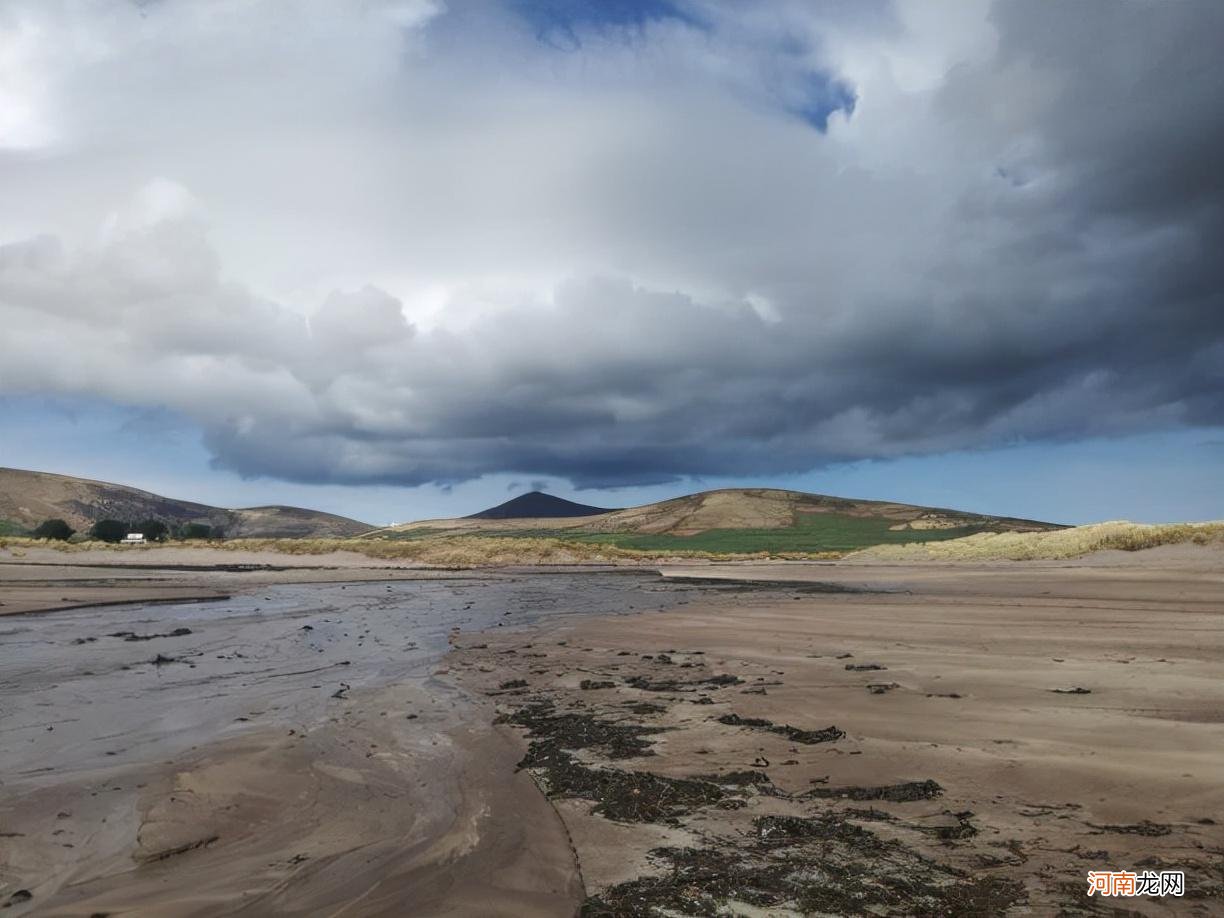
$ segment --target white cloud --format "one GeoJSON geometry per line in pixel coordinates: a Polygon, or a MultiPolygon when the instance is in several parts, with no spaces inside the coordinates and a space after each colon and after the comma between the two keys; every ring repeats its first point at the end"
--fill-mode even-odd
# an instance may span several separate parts
{"type": "Polygon", "coordinates": [[[0,150],[0,392],[94,393],[121,403],[170,406],[196,420],[221,465],[304,480],[450,481],[501,470],[611,484],[693,474],[800,471],[825,461],[1220,419],[1207,354],[1221,345],[1219,285],[1200,254],[1221,237],[1220,197],[1195,154],[1221,135],[1220,66],[1207,39],[1219,10],[1201,6],[1017,13],[1009,4],[858,6],[695,4],[698,21],[654,21],[629,35],[594,31],[563,52],[494,5],[307,2],[289,16],[279,2],[60,2],[0,6],[0,103],[9,103],[0,150]],[[822,133],[809,109],[853,86],[855,111],[835,113],[822,133]],[[1119,50],[1109,63],[1083,67],[1082,52],[1101,33],[1119,50]],[[1119,106],[1119,85],[1143,87],[1119,106]]]}

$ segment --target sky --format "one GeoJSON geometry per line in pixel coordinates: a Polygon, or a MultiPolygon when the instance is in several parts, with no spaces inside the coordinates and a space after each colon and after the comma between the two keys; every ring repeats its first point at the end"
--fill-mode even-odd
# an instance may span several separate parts
{"type": "Polygon", "coordinates": [[[1218,168],[1224,141],[1224,5],[1214,2],[975,2],[623,0],[359,0],[140,0],[0,0],[0,465],[77,474],[226,506],[293,502],[380,523],[469,513],[535,487],[601,506],[626,506],[711,487],[776,486],[1069,522],[1224,518],[1224,186],[1218,168]]]}

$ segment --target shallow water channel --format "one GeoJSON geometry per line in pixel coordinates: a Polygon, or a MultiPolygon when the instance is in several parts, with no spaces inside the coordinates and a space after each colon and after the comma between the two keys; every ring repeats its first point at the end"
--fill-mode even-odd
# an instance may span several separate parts
{"type": "Polygon", "coordinates": [[[687,600],[698,587],[669,584],[650,572],[523,574],[390,582],[278,585],[218,602],[113,606],[0,618],[0,773],[9,794],[19,785],[39,786],[41,775],[59,782],[75,771],[168,757],[188,747],[276,721],[307,724],[325,715],[335,695],[405,680],[426,680],[447,649],[450,633],[525,624],[546,615],[661,609],[687,600]]]}

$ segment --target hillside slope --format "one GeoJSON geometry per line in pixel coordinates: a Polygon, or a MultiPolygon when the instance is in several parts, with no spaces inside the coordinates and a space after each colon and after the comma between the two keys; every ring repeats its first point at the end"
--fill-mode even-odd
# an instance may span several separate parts
{"type": "Polygon", "coordinates": [[[308,509],[280,506],[228,509],[169,498],[127,486],[50,473],[0,468],[0,519],[16,527],[32,528],[45,519],[62,518],[74,528],[83,531],[97,520],[107,518],[132,521],[154,518],[173,526],[196,522],[222,529],[228,537],[296,538],[301,537],[351,537],[368,531],[371,527],[356,520],[308,509]]]}
{"type": "Polygon", "coordinates": [[[1041,530],[1058,527],[1036,521],[992,516],[892,502],[851,499],[786,490],[763,489],[725,489],[704,492],[615,512],[590,523],[603,531],[632,532],[686,536],[714,529],[781,529],[801,525],[817,514],[886,521],[892,531],[936,531],[979,526],[1015,531],[1041,530]]]}
{"type": "Polygon", "coordinates": [[[373,533],[396,538],[421,538],[442,535],[553,536],[576,541],[604,542],[624,547],[651,550],[688,550],[723,552],[789,552],[846,551],[870,545],[951,539],[981,532],[1039,532],[1063,527],[1038,521],[993,516],[891,502],[848,499],[787,490],[759,488],[714,490],[593,516],[574,518],[461,519],[420,521],[373,533]]]}

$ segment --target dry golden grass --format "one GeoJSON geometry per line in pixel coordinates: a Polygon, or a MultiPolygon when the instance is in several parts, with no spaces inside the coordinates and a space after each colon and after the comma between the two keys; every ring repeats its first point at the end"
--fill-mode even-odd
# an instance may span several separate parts
{"type": "Polygon", "coordinates": [[[706,551],[642,550],[622,548],[606,543],[569,541],[557,538],[497,537],[448,535],[439,537],[408,540],[361,539],[233,539],[222,541],[171,541],[143,546],[124,546],[96,541],[66,542],[18,537],[0,537],[0,547],[19,557],[29,548],[48,548],[69,553],[96,550],[119,552],[138,552],[159,548],[189,549],[205,548],[235,552],[274,552],[291,555],[324,555],[334,552],[351,552],[374,559],[433,567],[468,568],[526,564],[630,563],[677,559],[739,560],[756,558],[819,559],[837,558],[839,553],[770,553],[732,554],[706,551]]]}
{"type": "Polygon", "coordinates": [[[1171,544],[1224,544],[1224,522],[1157,524],[1139,524],[1126,521],[1112,521],[1055,531],[983,533],[949,541],[875,546],[855,553],[853,557],[886,560],[1056,560],[1075,558],[1103,550],[1135,551],[1171,544]]]}
{"type": "Polygon", "coordinates": [[[839,557],[837,552],[801,553],[758,552],[750,554],[679,550],[645,550],[619,547],[608,543],[571,541],[553,537],[504,537],[449,535],[440,537],[409,540],[347,539],[326,539],[232,540],[211,544],[215,547],[231,550],[274,551],[296,555],[348,551],[383,560],[401,561],[439,567],[475,567],[528,564],[626,563],[681,559],[735,560],[774,558],[797,559],[829,559],[839,557]]]}
{"type": "Polygon", "coordinates": [[[354,552],[374,559],[405,562],[438,567],[473,567],[515,564],[559,564],[589,562],[612,562],[635,559],[639,554],[609,546],[574,543],[554,538],[526,538],[463,536],[442,537],[411,540],[342,539],[243,539],[214,543],[214,547],[238,551],[269,551],[297,555],[316,555],[339,551],[354,552]]]}

